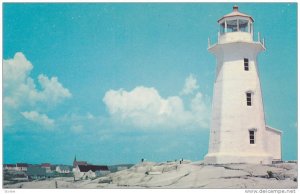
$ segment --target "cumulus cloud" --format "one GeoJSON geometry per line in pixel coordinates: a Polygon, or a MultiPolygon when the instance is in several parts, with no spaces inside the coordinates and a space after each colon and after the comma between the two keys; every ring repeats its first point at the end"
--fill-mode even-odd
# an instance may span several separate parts
{"type": "Polygon", "coordinates": [[[38,95],[36,100],[50,103],[51,104],[56,104],[60,102],[65,98],[67,98],[71,97],[71,94],[68,89],[64,88],[62,84],[59,82],[57,77],[53,77],[50,79],[46,76],[42,74],[38,76],[38,81],[42,89],[42,91],[37,93],[40,95],[38,95]]]}
{"type": "Polygon", "coordinates": [[[37,111],[31,111],[27,112],[21,112],[21,113],[24,117],[25,118],[31,121],[44,126],[47,127],[52,127],[54,124],[54,120],[49,118],[48,117],[47,115],[38,113],[37,111]]]}
{"type": "Polygon", "coordinates": [[[107,91],[103,99],[103,101],[107,107],[109,114],[115,119],[120,122],[132,125],[136,127],[144,129],[153,128],[192,128],[197,127],[204,128],[208,126],[208,112],[207,106],[201,93],[199,93],[191,100],[189,109],[185,107],[182,99],[178,96],[172,96],[165,98],[161,97],[157,90],[154,88],[139,86],[130,91],[126,91],[122,89],[118,90],[111,90],[107,91]]]}
{"type": "Polygon", "coordinates": [[[26,58],[21,52],[16,53],[13,59],[3,60],[3,74],[4,96],[4,105],[14,108],[18,108],[24,106],[32,105],[33,107],[37,103],[46,103],[52,106],[57,104],[63,100],[63,99],[71,97],[71,94],[68,89],[64,88],[62,84],[59,82],[57,77],[53,77],[49,79],[46,75],[40,74],[38,77],[38,82],[42,90],[37,89],[35,84],[33,78],[30,77],[30,73],[33,68],[33,65],[26,58]]]}
{"type": "Polygon", "coordinates": [[[59,82],[57,77],[52,77],[50,78],[43,74],[39,74],[37,81],[39,87],[36,86],[34,79],[30,76],[33,66],[30,61],[27,60],[23,53],[19,52],[11,59],[3,60],[3,91],[4,117],[4,125],[11,125],[15,122],[17,114],[21,112],[26,113],[24,110],[34,110],[33,112],[37,110],[44,110],[45,112],[45,107],[54,107],[65,99],[70,98],[72,95],[68,89],[66,88],[59,82]]]}
{"type": "Polygon", "coordinates": [[[191,74],[186,78],[184,86],[181,92],[182,95],[187,95],[191,94],[200,87],[198,86],[196,78],[191,74]]]}

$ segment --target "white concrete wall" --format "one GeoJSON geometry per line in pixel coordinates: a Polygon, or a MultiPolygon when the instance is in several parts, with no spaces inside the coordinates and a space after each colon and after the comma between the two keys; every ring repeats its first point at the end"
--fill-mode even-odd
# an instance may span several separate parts
{"type": "Polygon", "coordinates": [[[267,134],[268,151],[272,156],[274,161],[275,160],[282,160],[281,147],[281,140],[282,132],[278,130],[268,126],[266,126],[267,134]]]}
{"type": "Polygon", "coordinates": [[[225,43],[241,41],[246,42],[252,42],[253,40],[252,34],[247,32],[231,32],[229,33],[225,33],[224,35],[220,36],[219,42],[220,44],[225,43]]]}
{"type": "Polygon", "coordinates": [[[217,66],[216,79],[214,85],[213,107],[212,114],[209,152],[205,159],[205,163],[271,163],[272,158],[268,151],[268,146],[266,142],[267,133],[265,127],[264,111],[261,92],[259,76],[256,59],[258,53],[264,49],[262,45],[255,42],[237,42],[233,43],[219,44],[209,49],[217,57],[217,66]],[[249,139],[249,129],[256,129],[256,140],[255,144],[250,144],[249,139]],[[253,92],[253,97],[252,106],[247,106],[246,101],[246,94],[247,90],[253,92]],[[249,71],[244,71],[244,58],[249,58],[249,71]]]}

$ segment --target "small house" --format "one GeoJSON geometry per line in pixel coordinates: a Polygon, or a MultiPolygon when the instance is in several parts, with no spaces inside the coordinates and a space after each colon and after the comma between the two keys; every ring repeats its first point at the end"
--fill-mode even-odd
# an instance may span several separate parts
{"type": "Polygon", "coordinates": [[[16,165],[14,164],[4,164],[3,167],[4,170],[15,170],[16,169],[16,165]]]}
{"type": "Polygon", "coordinates": [[[105,165],[78,165],[77,167],[73,169],[75,179],[82,179],[93,178],[103,176],[109,174],[110,172],[107,166],[105,165]]]}
{"type": "Polygon", "coordinates": [[[56,166],[56,167],[55,171],[59,173],[67,174],[71,172],[70,167],[66,165],[60,165],[56,166]]]}
{"type": "Polygon", "coordinates": [[[28,165],[27,163],[17,163],[15,169],[17,171],[27,171],[28,165]]]}

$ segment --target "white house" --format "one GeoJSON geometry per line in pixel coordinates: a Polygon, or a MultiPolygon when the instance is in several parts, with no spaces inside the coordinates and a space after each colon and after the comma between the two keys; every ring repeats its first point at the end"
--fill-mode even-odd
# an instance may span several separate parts
{"type": "Polygon", "coordinates": [[[257,60],[257,55],[266,49],[263,40],[258,36],[258,40],[253,40],[253,25],[254,21],[252,17],[238,11],[238,7],[234,6],[232,12],[219,19],[220,30],[217,43],[212,45],[209,43],[208,50],[215,55],[217,63],[216,68],[216,76],[214,84],[211,125],[209,147],[208,153],[205,157],[204,162],[208,164],[219,163],[259,163],[270,164],[274,160],[281,160],[281,131],[266,126],[261,88],[257,60]]]}
{"type": "Polygon", "coordinates": [[[84,179],[93,178],[106,175],[110,173],[110,172],[107,166],[91,165],[77,165],[77,167],[73,169],[74,177],[77,179],[84,179]]]}
{"type": "Polygon", "coordinates": [[[27,171],[28,165],[27,163],[17,163],[15,167],[15,170],[18,171],[27,171]]]}
{"type": "Polygon", "coordinates": [[[16,165],[14,164],[4,164],[3,167],[4,170],[16,170],[16,165]]]}
{"type": "Polygon", "coordinates": [[[55,171],[59,173],[67,174],[71,172],[70,167],[66,165],[60,165],[56,166],[56,167],[55,171]]]}

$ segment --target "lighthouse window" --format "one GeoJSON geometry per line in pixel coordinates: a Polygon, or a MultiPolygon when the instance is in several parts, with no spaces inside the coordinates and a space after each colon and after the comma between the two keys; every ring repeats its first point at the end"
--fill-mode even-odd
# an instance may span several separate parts
{"type": "Polygon", "coordinates": [[[224,34],[225,32],[225,22],[224,22],[220,24],[220,34],[224,34]]]}
{"type": "Polygon", "coordinates": [[[238,29],[237,20],[228,20],[227,22],[226,20],[227,26],[227,32],[234,32],[238,31],[238,29]]]}
{"type": "Polygon", "coordinates": [[[249,136],[250,144],[255,144],[255,131],[253,130],[249,130],[249,136]]]}
{"type": "Polygon", "coordinates": [[[248,92],[247,91],[246,96],[247,106],[252,106],[252,93],[248,92]]]}
{"type": "Polygon", "coordinates": [[[239,26],[239,31],[244,32],[248,32],[248,20],[244,20],[240,19],[238,22],[239,26]]]}
{"type": "Polygon", "coordinates": [[[244,58],[244,69],[245,71],[249,71],[249,60],[246,58],[244,58]]]}

